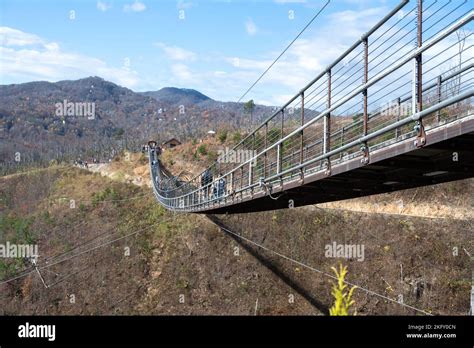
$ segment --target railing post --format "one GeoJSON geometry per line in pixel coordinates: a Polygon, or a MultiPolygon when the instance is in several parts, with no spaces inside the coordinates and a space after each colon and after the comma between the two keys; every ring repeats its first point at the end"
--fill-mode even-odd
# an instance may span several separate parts
{"type": "MultiPolygon", "coordinates": [[[[304,143],[304,130],[301,130],[300,141],[300,164],[302,164],[304,159],[303,151],[304,143]]],[[[304,92],[302,92],[301,95],[301,126],[305,125],[304,124],[304,92]]],[[[302,175],[303,173],[303,168],[301,171],[302,175]]]]}
{"type": "MultiPolygon", "coordinates": [[[[363,136],[367,135],[368,131],[368,92],[366,88],[363,92],[363,136]]],[[[363,42],[364,50],[364,76],[363,78],[364,84],[368,82],[368,38],[366,37],[363,42]]]]}
{"type": "MultiPolygon", "coordinates": [[[[397,98],[397,121],[399,121],[401,117],[401,97],[397,98]]],[[[397,140],[400,135],[400,129],[398,126],[395,131],[395,139],[397,140]]]]}
{"type": "MultiPolygon", "coordinates": [[[[340,146],[342,147],[344,144],[344,136],[345,126],[343,126],[341,132],[341,141],[340,146]]],[[[341,154],[340,159],[342,159],[342,151],[341,154]]]]}
{"type": "Polygon", "coordinates": [[[206,188],[207,196],[207,207],[209,208],[210,206],[211,192],[212,194],[211,189],[211,185],[213,184],[208,184],[206,188]]]}
{"type": "MultiPolygon", "coordinates": [[[[281,119],[280,130],[281,138],[279,139],[283,139],[284,135],[285,137],[283,129],[284,125],[283,121],[285,117],[285,110],[283,107],[281,110],[281,119]]],[[[283,158],[283,153],[281,153],[281,157],[283,158]]],[[[291,162],[291,157],[290,160],[291,162]]],[[[283,148],[282,149],[283,151],[283,148]]]]}
{"type": "Polygon", "coordinates": [[[277,174],[280,173],[281,169],[281,147],[282,143],[279,143],[277,147],[277,165],[276,172],[277,174]]]}
{"type": "MultiPolygon", "coordinates": [[[[442,78],[440,74],[437,79],[437,101],[438,103],[441,102],[441,94],[442,78]]],[[[437,113],[437,123],[440,123],[440,110],[438,110],[437,113]]]]}
{"type": "MultiPolygon", "coordinates": [[[[417,107],[412,113],[421,112],[423,108],[423,99],[422,76],[422,52],[415,57],[415,90],[416,104],[413,105],[417,107]]],[[[424,146],[426,142],[426,133],[425,133],[422,119],[420,118],[415,125],[415,129],[417,133],[417,138],[414,144],[418,147],[424,146]]],[[[423,0],[418,0],[417,23],[417,46],[419,49],[422,45],[422,22],[423,24],[422,15],[422,6],[423,0]]]]}
{"type": "Polygon", "coordinates": [[[244,169],[243,165],[241,168],[240,166],[240,183],[241,197],[243,197],[243,189],[242,191],[243,187],[243,167],[244,169]]]}
{"type": "MultiPolygon", "coordinates": [[[[328,113],[324,118],[324,132],[323,137],[324,141],[323,146],[323,152],[324,154],[330,151],[330,113],[328,113]]],[[[331,107],[331,70],[329,69],[327,73],[328,84],[327,95],[327,108],[330,109],[331,107]]]]}
{"type": "Polygon", "coordinates": [[[252,165],[252,161],[250,161],[249,164],[249,173],[248,182],[248,186],[251,186],[252,184],[252,178],[253,174],[252,165]]]}
{"type": "MultiPolygon", "coordinates": [[[[421,112],[423,105],[422,96],[423,98],[422,91],[422,55],[421,53],[416,57],[417,69],[417,112],[421,112]]],[[[423,0],[418,0],[418,7],[417,30],[417,46],[418,48],[422,46],[422,10],[422,6],[423,0]]]]}
{"type": "MultiPolygon", "coordinates": [[[[265,130],[264,143],[265,149],[267,148],[268,144],[268,123],[269,122],[265,123],[265,130]]],[[[264,155],[264,161],[263,174],[263,178],[266,178],[266,174],[267,168],[266,170],[267,164],[267,152],[265,152],[264,155]]]]}
{"type": "MultiPolygon", "coordinates": [[[[363,136],[368,135],[368,90],[364,88],[363,95],[363,136]]],[[[365,85],[368,81],[368,37],[365,37],[363,41],[364,53],[364,74],[363,79],[365,85]]],[[[363,156],[362,163],[367,164],[369,163],[369,150],[367,140],[363,145],[361,149],[363,156]]]]}
{"type": "Polygon", "coordinates": [[[284,110],[285,109],[282,109],[281,113],[282,111],[281,126],[281,137],[280,139],[284,137],[284,119],[285,115],[284,110]]]}

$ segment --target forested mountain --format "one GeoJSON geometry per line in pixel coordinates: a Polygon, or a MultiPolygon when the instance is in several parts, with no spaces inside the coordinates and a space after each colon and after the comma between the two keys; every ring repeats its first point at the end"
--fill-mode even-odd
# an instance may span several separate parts
{"type": "Polygon", "coordinates": [[[212,100],[212,99],[196,90],[190,89],[179,88],[171,87],[166,87],[156,91],[151,91],[140,93],[143,95],[151,97],[161,102],[170,104],[171,105],[180,105],[189,106],[193,105],[198,104],[204,101],[212,100]]]}
{"type": "MultiPolygon", "coordinates": [[[[163,140],[171,136],[183,139],[202,137],[210,130],[247,127],[249,117],[244,113],[243,103],[224,103],[215,101],[199,92],[191,89],[165,88],[155,92],[138,93],[105,80],[99,77],[90,77],[82,79],[52,83],[44,81],[0,86],[0,138],[3,144],[0,150],[0,161],[3,168],[53,160],[71,160],[75,158],[97,158],[101,160],[108,159],[124,147],[134,150],[138,149],[141,144],[149,139],[163,140]]],[[[255,106],[253,118],[255,123],[269,115],[273,108],[264,106],[255,106]]]]}

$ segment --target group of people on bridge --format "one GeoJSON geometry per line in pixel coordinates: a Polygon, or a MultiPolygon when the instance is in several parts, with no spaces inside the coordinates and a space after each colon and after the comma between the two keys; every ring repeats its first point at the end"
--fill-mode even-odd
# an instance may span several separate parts
{"type": "MultiPolygon", "coordinates": [[[[206,201],[210,199],[216,199],[220,198],[224,196],[226,192],[227,183],[226,179],[222,175],[222,173],[219,173],[218,179],[214,181],[214,177],[210,169],[208,167],[203,173],[201,177],[201,183],[200,181],[202,192],[201,197],[206,201]]],[[[156,142],[151,141],[146,145],[142,145],[142,153],[146,153],[150,150],[154,150],[156,155],[152,161],[152,165],[154,166],[158,164],[158,156],[160,156],[162,152],[161,146],[157,146],[156,142]]],[[[160,177],[156,176],[155,180],[157,185],[160,177]]]]}
{"type": "Polygon", "coordinates": [[[222,197],[225,193],[227,184],[226,179],[219,172],[219,179],[213,183],[213,176],[211,171],[208,167],[204,172],[201,177],[201,186],[203,189],[205,199],[208,199],[210,195],[211,189],[212,188],[212,197],[213,199],[222,197]]]}

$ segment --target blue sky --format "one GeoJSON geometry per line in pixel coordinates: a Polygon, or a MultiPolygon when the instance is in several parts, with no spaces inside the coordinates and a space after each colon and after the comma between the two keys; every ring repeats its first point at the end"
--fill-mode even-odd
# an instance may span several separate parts
{"type": "MultiPolygon", "coordinates": [[[[166,86],[194,88],[217,100],[236,101],[240,96],[326,2],[321,0],[200,1],[100,0],[65,1],[55,0],[2,0],[0,7],[0,84],[18,83],[39,80],[55,81],[96,75],[136,91],[156,90],[166,86]]],[[[294,94],[400,1],[387,0],[332,0],[322,14],[246,98],[253,98],[260,103],[279,105],[294,94]]]]}

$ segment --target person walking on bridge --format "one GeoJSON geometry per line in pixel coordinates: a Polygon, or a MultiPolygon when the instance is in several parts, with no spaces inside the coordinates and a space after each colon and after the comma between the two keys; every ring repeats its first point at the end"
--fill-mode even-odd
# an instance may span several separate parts
{"type": "Polygon", "coordinates": [[[210,190],[210,184],[211,184],[213,180],[213,176],[212,173],[209,168],[207,168],[201,177],[201,186],[203,190],[203,196],[204,200],[207,200],[209,196],[210,190]]]}
{"type": "Polygon", "coordinates": [[[222,197],[225,193],[226,185],[226,181],[224,177],[223,178],[222,173],[219,173],[219,179],[214,183],[213,190],[213,196],[214,198],[218,198],[222,197]]]}

